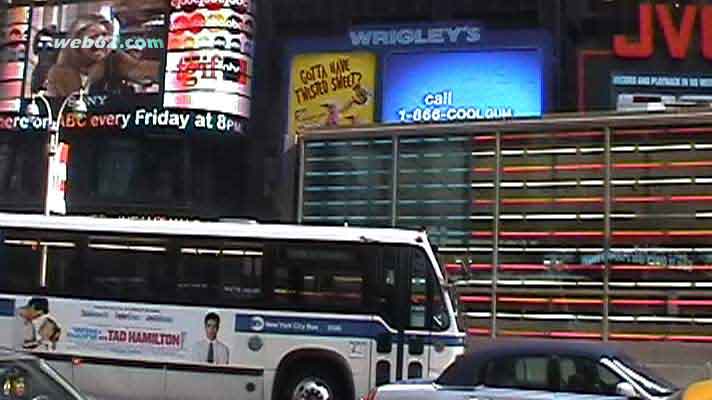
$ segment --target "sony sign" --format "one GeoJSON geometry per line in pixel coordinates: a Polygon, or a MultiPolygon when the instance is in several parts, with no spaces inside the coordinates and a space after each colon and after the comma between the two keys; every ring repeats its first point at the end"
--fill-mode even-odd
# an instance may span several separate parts
{"type": "Polygon", "coordinates": [[[659,22],[667,47],[670,57],[674,59],[686,59],[695,30],[699,19],[700,44],[702,56],[706,59],[712,61],[712,5],[685,5],[680,23],[675,22],[669,4],[641,4],[639,8],[639,29],[640,35],[638,40],[632,41],[623,35],[615,35],[613,39],[613,49],[616,56],[627,58],[644,59],[652,56],[655,49],[654,36],[655,38],[654,25],[655,18],[659,22]]]}
{"type": "Polygon", "coordinates": [[[349,33],[353,47],[396,46],[423,45],[450,44],[456,44],[462,42],[469,44],[478,43],[481,38],[481,32],[479,27],[465,25],[457,26],[437,28],[410,28],[388,29],[372,29],[354,30],[349,33]]]}

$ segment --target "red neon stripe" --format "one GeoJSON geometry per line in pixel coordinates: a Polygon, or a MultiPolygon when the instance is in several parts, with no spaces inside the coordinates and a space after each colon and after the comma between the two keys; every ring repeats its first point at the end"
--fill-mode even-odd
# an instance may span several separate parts
{"type": "MultiPolygon", "coordinates": [[[[503,303],[528,304],[543,304],[580,306],[593,305],[600,305],[604,302],[599,299],[556,298],[550,299],[546,298],[528,297],[518,297],[504,296],[497,299],[503,303]]],[[[712,307],[712,300],[660,300],[638,299],[618,299],[610,301],[612,305],[621,306],[659,306],[672,305],[684,307],[712,307]]],[[[461,303],[487,303],[491,302],[491,296],[460,296],[461,303]]]]}
{"type": "Polygon", "coordinates": [[[667,130],[668,132],[673,133],[680,133],[684,134],[691,133],[712,133],[712,129],[704,127],[689,127],[687,128],[672,128],[667,130]]]}
{"type": "Polygon", "coordinates": [[[491,297],[487,296],[460,296],[460,301],[463,303],[487,303],[491,302],[491,297]]]}
{"type": "Polygon", "coordinates": [[[665,202],[665,196],[622,196],[620,197],[615,197],[613,202],[620,203],[648,203],[665,202]]]}
{"type": "Polygon", "coordinates": [[[473,204],[474,203],[476,205],[489,205],[494,204],[494,201],[492,200],[474,200],[473,204]]]}
{"type": "Polygon", "coordinates": [[[502,172],[509,173],[515,173],[536,172],[547,172],[553,169],[551,166],[512,166],[510,167],[504,167],[502,172]]]}
{"type": "Polygon", "coordinates": [[[687,196],[670,196],[670,201],[675,202],[681,202],[704,201],[712,201],[712,195],[691,195],[687,196]]]}
{"type": "Polygon", "coordinates": [[[516,173],[537,172],[548,172],[555,168],[553,168],[550,166],[522,166],[518,167],[505,167],[502,172],[511,173],[516,173]]]}
{"type": "Polygon", "coordinates": [[[663,163],[626,163],[622,164],[614,164],[613,167],[615,169],[650,169],[659,168],[663,167],[663,163]]]}
{"type": "Polygon", "coordinates": [[[559,298],[555,298],[557,299],[552,299],[551,303],[555,305],[598,305],[602,304],[602,300],[598,299],[575,299],[559,298]]]}
{"type": "Polygon", "coordinates": [[[712,161],[688,161],[686,162],[673,162],[669,163],[669,166],[676,168],[684,168],[688,167],[693,168],[698,167],[696,168],[703,167],[712,167],[712,161]]]}
{"type": "MultiPolygon", "coordinates": [[[[553,265],[537,264],[500,264],[500,270],[515,271],[544,271],[552,269],[563,271],[601,271],[606,267],[602,265],[588,265],[566,264],[553,265]]],[[[681,272],[712,271],[712,265],[705,265],[689,266],[691,265],[671,266],[639,265],[612,265],[610,270],[617,271],[635,271],[658,272],[674,271],[681,272]]],[[[476,271],[492,270],[492,264],[470,264],[469,269],[476,271]]],[[[462,270],[462,266],[458,264],[446,264],[446,269],[451,272],[457,272],[462,270]]]]}
{"type": "MultiPolygon", "coordinates": [[[[538,139],[559,138],[584,138],[599,137],[603,135],[603,132],[599,131],[583,131],[579,132],[561,132],[549,133],[527,134],[509,134],[501,136],[501,140],[511,140],[509,141],[520,140],[525,141],[538,139]]],[[[496,135],[481,135],[479,136],[473,136],[473,141],[492,141],[496,140],[496,135]]]]}
{"type": "Polygon", "coordinates": [[[549,303],[549,300],[545,298],[537,298],[515,297],[498,297],[498,301],[505,303],[529,304],[545,304],[549,303]]]}
{"type": "Polygon", "coordinates": [[[712,236],[712,231],[708,230],[699,230],[697,231],[674,231],[668,232],[668,236],[673,237],[707,237],[712,236]]]}
{"type": "Polygon", "coordinates": [[[670,300],[668,301],[670,305],[685,306],[700,306],[705,307],[712,306],[712,300],[670,300]]]}
{"type": "MultiPolygon", "coordinates": [[[[503,173],[541,173],[555,171],[569,172],[580,171],[601,170],[605,167],[604,164],[597,164],[569,164],[548,166],[548,165],[514,166],[502,167],[503,173]]],[[[636,163],[621,163],[613,164],[612,168],[621,170],[634,169],[649,169],[672,168],[699,168],[712,167],[712,161],[688,161],[686,162],[658,162],[636,163]]],[[[491,167],[476,167],[473,172],[482,173],[492,173],[496,170],[491,167]]]]}
{"type": "Polygon", "coordinates": [[[472,232],[471,236],[474,237],[488,237],[492,236],[492,233],[488,231],[474,231],[476,232],[472,232]]]}
{"type": "Polygon", "coordinates": [[[508,238],[542,238],[549,237],[553,234],[549,232],[501,232],[499,237],[508,238]]]}
{"type": "Polygon", "coordinates": [[[661,341],[665,339],[665,336],[662,335],[646,334],[618,333],[612,333],[608,336],[612,339],[617,340],[622,340],[645,341],[661,341]]]}
{"type": "Polygon", "coordinates": [[[556,238],[565,237],[600,237],[605,234],[603,232],[591,231],[585,232],[587,231],[572,231],[570,232],[552,232],[551,235],[556,238]]]}
{"type": "Polygon", "coordinates": [[[662,231],[614,231],[612,234],[613,237],[661,237],[666,236],[666,233],[662,231]]]}
{"type": "Polygon", "coordinates": [[[486,336],[490,334],[490,330],[485,328],[469,328],[467,331],[468,334],[474,336],[486,336]]]}
{"type": "Polygon", "coordinates": [[[548,269],[546,265],[540,264],[500,264],[500,269],[502,270],[517,271],[515,270],[530,271],[542,271],[548,269]]]}
{"type": "Polygon", "coordinates": [[[553,200],[549,198],[534,198],[530,199],[503,199],[502,204],[520,205],[535,204],[550,204],[553,200]]]}
{"type": "Polygon", "coordinates": [[[554,170],[559,171],[571,171],[594,170],[599,170],[604,168],[604,164],[575,164],[571,165],[559,165],[554,167],[554,170]]]}
{"type": "Polygon", "coordinates": [[[671,335],[666,338],[671,341],[692,342],[712,342],[712,336],[690,335],[671,335]]]}
{"type": "Polygon", "coordinates": [[[617,299],[615,300],[611,300],[611,305],[630,306],[639,306],[643,305],[654,306],[662,306],[666,305],[666,300],[658,300],[636,299],[617,299]]]}
{"type": "Polygon", "coordinates": [[[554,203],[561,204],[568,204],[591,203],[601,203],[604,201],[602,197],[581,197],[577,198],[566,198],[554,199],[554,203]]]}
{"type": "MultiPolygon", "coordinates": [[[[712,201],[712,195],[684,195],[682,196],[622,196],[614,198],[614,203],[651,203],[674,202],[707,202],[712,201]]],[[[604,201],[602,197],[575,197],[573,198],[518,198],[502,199],[502,205],[536,205],[563,204],[600,203],[604,201]]],[[[494,204],[494,200],[474,200],[474,204],[483,205],[490,205],[494,204]]]]}
{"type": "Polygon", "coordinates": [[[535,337],[540,338],[549,336],[548,333],[544,332],[534,331],[503,331],[500,333],[504,336],[528,337],[535,337]]]}
{"type": "MultiPolygon", "coordinates": [[[[597,231],[580,231],[558,232],[522,232],[512,231],[510,232],[501,232],[499,237],[508,238],[561,238],[572,237],[576,238],[593,237],[599,237],[603,236],[603,232],[597,231]]],[[[482,238],[485,237],[492,237],[493,233],[489,231],[475,231],[471,233],[472,237],[482,238]]]]}
{"type": "Polygon", "coordinates": [[[496,140],[496,136],[492,135],[486,135],[484,136],[475,136],[473,139],[473,140],[478,141],[491,141],[496,140]]]}
{"type": "Polygon", "coordinates": [[[446,270],[449,272],[457,272],[462,270],[462,266],[458,264],[446,264],[446,270]]]}
{"type": "Polygon", "coordinates": [[[551,332],[550,335],[553,338],[563,338],[584,339],[601,339],[601,334],[589,332],[551,332]]]}

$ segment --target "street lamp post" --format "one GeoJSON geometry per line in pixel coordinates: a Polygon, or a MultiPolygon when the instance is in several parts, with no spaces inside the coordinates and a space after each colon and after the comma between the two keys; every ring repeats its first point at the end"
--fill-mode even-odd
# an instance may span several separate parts
{"type": "Polygon", "coordinates": [[[84,101],[84,90],[78,90],[68,95],[61,104],[56,121],[53,117],[53,114],[50,102],[42,92],[34,95],[33,100],[27,107],[27,113],[34,116],[40,115],[39,109],[36,103],[37,99],[41,100],[44,104],[46,108],[48,117],[48,130],[49,138],[47,158],[47,173],[45,185],[44,215],[50,216],[50,200],[52,169],[53,165],[51,161],[52,157],[56,154],[59,149],[60,141],[60,126],[65,109],[74,98],[79,97],[71,107],[74,112],[87,113],[87,107],[84,101]]]}
{"type": "MultiPolygon", "coordinates": [[[[60,126],[65,108],[77,97],[76,101],[70,106],[74,112],[87,113],[87,107],[84,101],[84,90],[78,90],[68,95],[61,104],[56,120],[53,118],[53,114],[50,102],[42,92],[33,95],[32,102],[28,105],[26,110],[27,114],[34,116],[40,116],[39,108],[36,103],[37,99],[41,100],[45,105],[48,117],[48,137],[47,166],[45,186],[44,215],[49,216],[51,212],[50,201],[51,197],[53,170],[53,158],[59,150],[60,144],[60,126]]],[[[42,288],[46,286],[48,249],[46,245],[41,245],[41,274],[40,279],[42,288]]]]}

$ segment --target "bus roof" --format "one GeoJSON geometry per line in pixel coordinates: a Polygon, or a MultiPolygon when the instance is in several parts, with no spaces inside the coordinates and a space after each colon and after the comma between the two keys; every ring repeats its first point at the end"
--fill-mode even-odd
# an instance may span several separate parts
{"type": "Polygon", "coordinates": [[[303,225],[189,221],[155,220],[140,220],[124,218],[105,218],[81,216],[48,216],[33,214],[0,213],[0,228],[7,228],[62,231],[75,231],[93,233],[115,233],[178,236],[237,238],[282,239],[357,242],[372,241],[388,243],[415,244],[427,240],[427,234],[421,231],[387,228],[370,228],[335,226],[309,226],[303,225]]]}

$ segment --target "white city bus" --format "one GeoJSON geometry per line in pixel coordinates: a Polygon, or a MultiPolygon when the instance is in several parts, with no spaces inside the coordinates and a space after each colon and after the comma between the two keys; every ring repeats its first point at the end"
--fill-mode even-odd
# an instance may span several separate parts
{"type": "Polygon", "coordinates": [[[132,399],[244,398],[352,400],[366,393],[373,386],[402,379],[436,377],[464,348],[464,341],[443,276],[424,232],[390,229],[272,225],[243,222],[196,222],[0,214],[0,345],[24,346],[58,365],[83,391],[101,398],[132,399]]]}

